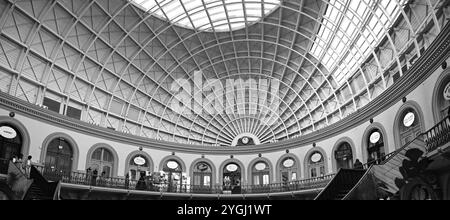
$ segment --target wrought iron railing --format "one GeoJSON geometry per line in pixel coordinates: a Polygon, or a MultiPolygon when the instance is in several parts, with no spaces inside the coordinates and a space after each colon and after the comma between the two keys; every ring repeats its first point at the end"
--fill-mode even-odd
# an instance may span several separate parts
{"type": "Polygon", "coordinates": [[[43,175],[47,179],[55,181],[59,180],[63,183],[90,186],[131,190],[139,190],[153,192],[184,193],[201,194],[249,194],[270,193],[291,192],[304,190],[317,189],[325,187],[335,174],[328,175],[320,177],[289,182],[283,183],[276,183],[264,185],[248,185],[225,187],[221,185],[204,186],[190,185],[180,185],[170,184],[167,182],[154,182],[146,179],[145,184],[136,181],[118,177],[104,177],[91,175],[80,172],[71,172],[70,174],[66,174],[58,172],[46,171],[44,167],[36,167],[43,175]]]}
{"type": "Polygon", "coordinates": [[[425,133],[425,141],[427,148],[428,152],[434,151],[436,149],[450,142],[450,115],[448,116],[425,133]]]}
{"type": "Polygon", "coordinates": [[[369,169],[370,167],[370,166],[374,165],[378,165],[389,159],[399,151],[397,150],[395,151],[385,155],[380,158],[376,160],[371,161],[367,162],[369,163],[363,164],[363,168],[365,169],[369,169]]]}

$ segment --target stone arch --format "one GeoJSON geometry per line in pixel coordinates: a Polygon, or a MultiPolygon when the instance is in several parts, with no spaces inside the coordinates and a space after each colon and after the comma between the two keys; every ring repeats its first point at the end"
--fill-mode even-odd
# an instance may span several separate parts
{"type": "Polygon", "coordinates": [[[362,148],[362,153],[363,161],[360,162],[364,163],[367,162],[368,158],[368,149],[367,151],[368,145],[368,140],[372,130],[377,129],[380,131],[383,137],[384,145],[384,152],[386,155],[389,150],[388,141],[387,137],[388,138],[386,130],[382,124],[377,122],[374,122],[367,127],[363,135],[362,140],[361,146],[362,148]]]}
{"type": "Polygon", "coordinates": [[[351,138],[347,137],[342,137],[336,142],[333,148],[331,153],[331,157],[332,171],[336,173],[337,173],[337,161],[335,157],[335,152],[341,144],[346,142],[347,143],[349,144],[352,150],[352,153],[353,159],[352,163],[354,163],[357,158],[358,160],[356,153],[356,146],[351,138]]]}
{"type": "Polygon", "coordinates": [[[223,182],[223,174],[224,174],[223,170],[227,164],[234,163],[240,166],[241,170],[241,185],[245,185],[247,182],[245,178],[246,178],[245,173],[245,168],[244,164],[240,161],[236,159],[232,158],[234,159],[228,159],[222,162],[222,163],[219,168],[219,184],[222,184],[223,182]]]}
{"type": "Polygon", "coordinates": [[[9,124],[17,129],[22,137],[22,145],[21,152],[24,156],[25,157],[29,155],[30,151],[30,145],[31,139],[28,131],[26,127],[18,120],[14,118],[7,116],[0,116],[0,122],[3,123],[9,124]]]}
{"type": "Polygon", "coordinates": [[[328,163],[328,158],[326,153],[323,148],[317,146],[312,148],[307,152],[305,157],[304,160],[304,172],[305,178],[310,178],[309,169],[308,171],[309,163],[309,159],[315,151],[316,152],[320,152],[322,155],[324,160],[325,174],[326,176],[329,172],[328,163]]]}
{"type": "Polygon", "coordinates": [[[72,137],[65,133],[60,132],[56,132],[49,135],[45,138],[42,144],[41,150],[40,161],[41,164],[45,164],[46,156],[48,147],[51,141],[52,141],[57,138],[62,138],[68,142],[69,142],[70,146],[71,146],[73,155],[72,160],[72,171],[76,171],[78,170],[79,152],[79,148],[76,142],[72,137]]]}
{"type": "Polygon", "coordinates": [[[265,162],[269,167],[269,184],[272,183],[273,183],[273,176],[274,178],[273,171],[273,166],[270,160],[264,157],[259,157],[254,159],[249,163],[249,167],[248,165],[247,170],[248,178],[247,176],[248,184],[253,185],[253,183],[254,185],[252,176],[253,174],[253,167],[259,162],[265,162]]]}
{"type": "Polygon", "coordinates": [[[125,166],[124,175],[125,177],[127,173],[130,168],[130,167],[129,163],[132,158],[138,155],[143,155],[149,164],[149,170],[152,172],[154,172],[154,164],[152,159],[150,155],[144,151],[140,151],[136,150],[136,151],[131,152],[127,157],[125,161],[125,166]]]}
{"type": "Polygon", "coordinates": [[[281,167],[284,160],[288,158],[292,158],[295,160],[297,172],[296,171],[297,179],[300,179],[301,177],[301,162],[299,158],[294,154],[290,153],[286,153],[288,154],[285,154],[278,159],[276,166],[276,181],[274,182],[281,182],[282,180],[281,171],[281,167]]]}
{"type": "Polygon", "coordinates": [[[94,145],[89,149],[89,150],[86,157],[86,168],[89,166],[92,155],[98,148],[104,148],[111,152],[114,158],[112,173],[112,177],[114,177],[118,176],[119,157],[117,153],[112,146],[109,145],[104,143],[98,143],[94,145]]]}
{"type": "Polygon", "coordinates": [[[420,125],[420,131],[422,134],[425,130],[425,123],[424,116],[422,110],[420,106],[417,102],[410,100],[409,100],[403,104],[398,110],[394,120],[394,130],[393,130],[395,142],[395,149],[399,149],[399,148],[403,147],[401,142],[400,131],[400,126],[403,120],[401,117],[405,110],[410,108],[414,110],[418,116],[420,118],[418,118],[420,125]]]}
{"type": "Polygon", "coordinates": [[[213,185],[217,184],[216,179],[217,181],[216,175],[217,177],[217,173],[216,168],[213,162],[210,160],[206,158],[198,158],[191,163],[189,171],[189,175],[191,178],[191,180],[190,184],[193,185],[194,178],[193,180],[194,172],[194,168],[198,163],[203,162],[208,164],[211,168],[212,173],[211,174],[212,177],[211,181],[212,185],[213,185]]]}

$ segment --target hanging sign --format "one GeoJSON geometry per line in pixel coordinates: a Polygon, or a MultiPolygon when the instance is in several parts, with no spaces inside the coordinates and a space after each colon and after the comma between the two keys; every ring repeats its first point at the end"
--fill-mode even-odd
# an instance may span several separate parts
{"type": "Polygon", "coordinates": [[[0,128],[0,135],[5,138],[10,139],[12,139],[16,137],[17,136],[17,132],[12,128],[8,126],[3,126],[1,127],[0,128]]]}
{"type": "Polygon", "coordinates": [[[450,81],[446,86],[443,92],[444,99],[448,101],[450,101],[450,81]]]}
{"type": "Polygon", "coordinates": [[[238,166],[234,164],[230,164],[225,168],[230,172],[234,172],[238,170],[238,166]]]}
{"type": "Polygon", "coordinates": [[[415,116],[414,113],[410,112],[406,114],[404,118],[403,123],[405,127],[409,127],[412,126],[415,120],[415,116]]]}
{"type": "Polygon", "coordinates": [[[379,132],[376,132],[372,133],[370,137],[370,141],[372,144],[376,144],[380,139],[381,138],[381,134],[379,132]]]}
{"type": "Polygon", "coordinates": [[[145,164],[146,162],[147,161],[143,158],[139,156],[135,158],[134,159],[134,163],[137,165],[141,166],[145,164]]]}
{"type": "Polygon", "coordinates": [[[265,163],[259,163],[255,165],[255,169],[258,171],[261,171],[266,169],[266,167],[267,167],[265,163]]]}
{"type": "Polygon", "coordinates": [[[322,155],[318,153],[314,153],[316,154],[312,155],[311,160],[312,162],[316,163],[320,161],[321,161],[322,157],[322,155]]]}
{"type": "Polygon", "coordinates": [[[295,160],[289,159],[288,159],[284,161],[283,164],[284,167],[289,168],[293,166],[295,162],[293,161],[295,160]]]}
{"type": "Polygon", "coordinates": [[[177,169],[179,166],[177,162],[173,161],[169,161],[167,164],[167,167],[171,169],[177,169]]]}

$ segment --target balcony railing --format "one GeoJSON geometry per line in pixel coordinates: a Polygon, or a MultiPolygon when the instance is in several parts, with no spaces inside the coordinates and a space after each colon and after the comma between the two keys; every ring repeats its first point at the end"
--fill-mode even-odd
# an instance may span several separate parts
{"type": "Polygon", "coordinates": [[[444,145],[450,142],[450,116],[448,116],[428,131],[425,134],[425,140],[428,152],[431,152],[444,145]]]}
{"type": "Polygon", "coordinates": [[[80,172],[63,173],[48,171],[46,171],[44,167],[35,167],[49,180],[55,181],[59,180],[63,183],[80,185],[129,190],[137,190],[153,192],[181,193],[204,194],[249,194],[272,193],[291,192],[304,190],[317,189],[325,187],[335,174],[328,175],[320,177],[289,182],[283,183],[276,183],[264,185],[248,185],[225,187],[221,185],[203,186],[189,185],[181,185],[171,184],[166,181],[160,182],[153,182],[147,179],[144,184],[138,184],[138,181],[134,180],[129,180],[124,178],[95,176],[80,172]]]}

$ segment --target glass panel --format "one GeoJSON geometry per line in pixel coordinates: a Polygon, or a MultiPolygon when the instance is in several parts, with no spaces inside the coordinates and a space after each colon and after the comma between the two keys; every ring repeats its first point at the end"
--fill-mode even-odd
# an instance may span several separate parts
{"type": "Polygon", "coordinates": [[[211,186],[211,177],[209,176],[204,176],[204,186],[211,186]]]}
{"type": "Polygon", "coordinates": [[[100,162],[101,158],[102,150],[103,149],[100,148],[96,149],[92,155],[92,159],[95,160],[99,160],[100,162]]]}
{"type": "Polygon", "coordinates": [[[267,174],[263,176],[263,184],[265,185],[269,184],[269,175],[267,174]]]}

